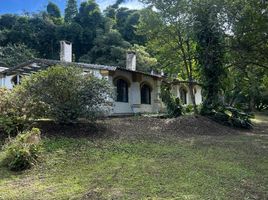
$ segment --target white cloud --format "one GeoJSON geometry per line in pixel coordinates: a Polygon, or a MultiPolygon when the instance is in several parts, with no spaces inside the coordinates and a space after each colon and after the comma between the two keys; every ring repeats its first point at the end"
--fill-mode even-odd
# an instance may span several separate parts
{"type": "MultiPolygon", "coordinates": [[[[141,3],[137,0],[127,0],[126,3],[121,4],[120,7],[126,7],[130,9],[140,9],[144,7],[142,3],[141,3]]],[[[108,6],[113,4],[117,1],[115,0],[97,0],[96,2],[99,4],[101,9],[103,10],[108,6]]]]}
{"type": "Polygon", "coordinates": [[[126,7],[130,9],[140,9],[144,8],[144,5],[137,0],[132,0],[130,1],[129,1],[125,3],[122,4],[121,7],[126,7]]]}
{"type": "Polygon", "coordinates": [[[103,10],[106,8],[106,7],[115,3],[115,0],[96,0],[96,1],[99,5],[102,11],[103,10]]]}

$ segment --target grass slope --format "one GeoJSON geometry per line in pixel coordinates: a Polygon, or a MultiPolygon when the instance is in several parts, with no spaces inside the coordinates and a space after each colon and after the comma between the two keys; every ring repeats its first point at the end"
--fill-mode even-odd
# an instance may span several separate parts
{"type": "MultiPolygon", "coordinates": [[[[179,127],[177,133],[170,127],[164,130],[159,128],[169,123],[165,120],[156,119],[152,121],[144,118],[131,119],[112,119],[101,123],[110,124],[109,128],[103,131],[108,133],[98,137],[94,136],[82,137],[49,136],[44,139],[44,162],[29,171],[18,173],[9,172],[4,168],[0,168],[0,199],[45,199],[160,199],[267,199],[268,195],[268,130],[263,134],[259,134],[235,131],[238,134],[222,135],[218,133],[204,134],[180,135],[179,127]]],[[[196,133],[202,132],[207,127],[197,127],[196,133]]],[[[219,125],[218,132],[229,130],[219,125]]]]}

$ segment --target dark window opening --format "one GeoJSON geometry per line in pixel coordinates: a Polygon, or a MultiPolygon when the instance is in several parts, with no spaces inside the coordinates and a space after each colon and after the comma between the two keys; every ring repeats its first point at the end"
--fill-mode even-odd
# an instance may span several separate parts
{"type": "Polygon", "coordinates": [[[147,85],[143,85],[141,88],[141,104],[151,104],[151,88],[147,85]]]}
{"type": "Polygon", "coordinates": [[[181,88],[180,91],[180,95],[181,103],[183,104],[187,104],[187,91],[185,89],[181,88]]]}
{"type": "Polygon", "coordinates": [[[128,86],[127,82],[121,79],[118,79],[116,83],[117,89],[117,101],[120,102],[128,102],[128,86]]]}
{"type": "Polygon", "coordinates": [[[13,85],[17,85],[20,84],[20,81],[22,77],[19,75],[14,75],[16,76],[12,77],[11,82],[13,85]]]}

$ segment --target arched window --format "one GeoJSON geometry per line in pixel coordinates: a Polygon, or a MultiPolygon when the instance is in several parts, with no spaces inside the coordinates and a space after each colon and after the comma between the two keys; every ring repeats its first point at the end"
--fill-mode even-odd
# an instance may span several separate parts
{"type": "Polygon", "coordinates": [[[18,85],[19,84],[22,77],[19,75],[14,75],[16,76],[12,77],[11,82],[13,85],[18,85]]]}
{"type": "Polygon", "coordinates": [[[180,90],[180,95],[181,103],[183,104],[187,104],[187,93],[186,89],[182,88],[180,90]]]}
{"type": "Polygon", "coordinates": [[[115,101],[120,102],[128,102],[128,84],[125,80],[121,79],[119,79],[116,81],[117,95],[117,100],[115,101]]]}
{"type": "Polygon", "coordinates": [[[197,90],[195,86],[193,90],[194,92],[195,95],[197,92],[197,90]]]}
{"type": "Polygon", "coordinates": [[[141,104],[151,104],[151,90],[150,86],[149,86],[145,84],[141,87],[141,104]]]}

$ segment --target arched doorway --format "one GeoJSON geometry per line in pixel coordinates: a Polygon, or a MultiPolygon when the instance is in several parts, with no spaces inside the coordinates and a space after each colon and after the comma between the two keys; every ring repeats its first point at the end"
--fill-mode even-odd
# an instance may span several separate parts
{"type": "Polygon", "coordinates": [[[151,104],[151,87],[147,84],[143,84],[141,87],[141,104],[151,104]]]}
{"type": "Polygon", "coordinates": [[[180,87],[180,98],[181,102],[183,105],[187,104],[187,90],[186,89],[182,87],[181,89],[180,87]]]}
{"type": "Polygon", "coordinates": [[[126,81],[123,79],[119,78],[118,80],[117,78],[115,82],[117,95],[116,97],[116,101],[119,102],[123,102],[127,103],[129,100],[128,93],[128,89],[129,85],[128,85],[127,81],[126,81]]]}

